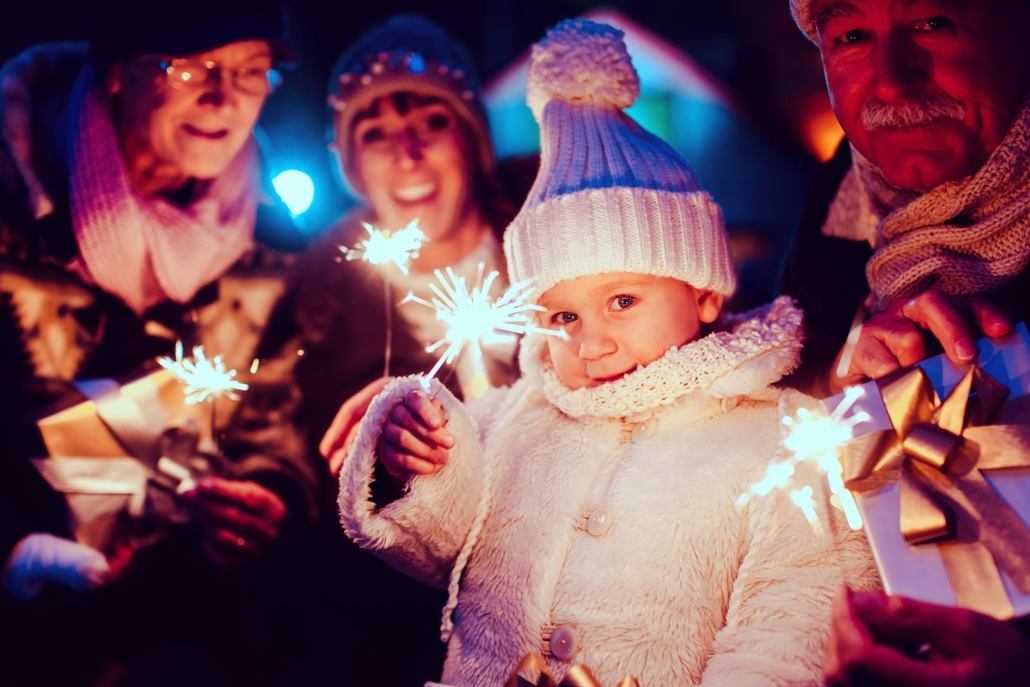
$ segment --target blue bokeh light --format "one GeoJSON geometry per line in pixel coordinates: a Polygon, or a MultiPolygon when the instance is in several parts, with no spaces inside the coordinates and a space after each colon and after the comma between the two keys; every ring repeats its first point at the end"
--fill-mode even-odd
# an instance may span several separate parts
{"type": "Polygon", "coordinates": [[[314,198],[315,190],[314,184],[310,176],[298,170],[291,169],[282,172],[275,176],[272,183],[275,190],[294,216],[298,216],[308,210],[311,206],[314,198]]]}

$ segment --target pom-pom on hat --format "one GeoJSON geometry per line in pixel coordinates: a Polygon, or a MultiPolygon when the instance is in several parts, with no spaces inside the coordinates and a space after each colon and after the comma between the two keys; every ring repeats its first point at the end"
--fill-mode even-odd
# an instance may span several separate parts
{"type": "Polygon", "coordinates": [[[587,275],[624,272],[676,278],[700,289],[731,295],[737,286],[721,209],[700,187],[694,170],[672,147],[643,128],[623,112],[639,96],[639,80],[622,40],[623,32],[607,25],[580,19],[561,22],[533,47],[526,97],[541,127],[541,167],[525,204],[505,234],[504,248],[512,283],[531,279],[538,295],[560,282],[587,275]]]}
{"type": "Polygon", "coordinates": [[[356,191],[356,177],[350,139],[353,117],[377,99],[392,93],[407,91],[437,97],[448,104],[471,131],[478,167],[488,175],[493,169],[495,160],[485,111],[480,98],[479,86],[471,60],[465,48],[439,26],[423,16],[415,14],[398,14],[366,32],[340,56],[333,69],[329,85],[328,105],[334,110],[334,121],[337,132],[336,142],[344,175],[352,191],[356,191]]]}

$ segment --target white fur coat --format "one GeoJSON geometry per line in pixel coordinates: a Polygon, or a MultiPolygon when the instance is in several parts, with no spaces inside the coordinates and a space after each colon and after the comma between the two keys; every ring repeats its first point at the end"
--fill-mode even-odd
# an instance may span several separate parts
{"type": "Polygon", "coordinates": [[[404,497],[377,510],[369,495],[381,427],[391,409],[421,382],[415,378],[397,379],[372,403],[341,475],[340,512],[348,535],[407,574],[440,587],[451,585],[454,622],[445,608],[444,632],[451,637],[442,682],[461,687],[500,687],[523,654],[542,651],[557,680],[574,664],[585,663],[604,686],[633,674],[644,687],[680,685],[820,685],[831,598],[844,579],[863,589],[877,585],[875,567],[862,534],[849,532],[823,494],[816,496],[829,536],[817,537],[799,510],[781,493],[735,505],[780,451],[781,416],[804,399],[768,387],[797,362],[800,312],[783,299],[730,323],[730,328],[685,346],[613,383],[574,392],[562,386],[545,358],[543,342],[528,336],[522,352],[523,379],[465,408],[443,389],[439,395],[457,441],[446,466],[435,475],[411,477],[404,497]],[[552,656],[547,639],[556,627],[571,628],[576,651],[564,661],[552,656]],[[603,507],[608,513],[608,528],[587,529],[589,515],[603,507]]]}

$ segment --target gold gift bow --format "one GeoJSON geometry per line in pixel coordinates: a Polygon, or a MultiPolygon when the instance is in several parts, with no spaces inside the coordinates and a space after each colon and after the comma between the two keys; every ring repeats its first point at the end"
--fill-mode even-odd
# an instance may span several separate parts
{"type": "MultiPolygon", "coordinates": [[[[1030,593],[1030,530],[984,478],[981,470],[1030,467],[1030,430],[1025,413],[1018,416],[1018,424],[989,425],[1008,396],[1007,388],[974,365],[941,404],[924,370],[916,368],[889,382],[878,385],[893,428],[854,439],[845,446],[843,458],[845,485],[854,492],[866,492],[900,481],[901,532],[910,545],[942,540],[938,548],[958,604],[1005,620],[1014,614],[998,569],[1003,570],[1021,593],[1030,593]]],[[[1030,395],[1013,402],[1025,407],[1030,395]]]]}
{"type": "MultiPolygon", "coordinates": [[[[540,653],[533,652],[528,654],[522,659],[505,684],[505,687],[519,687],[519,673],[530,670],[539,672],[539,678],[533,687],[602,687],[584,665],[573,666],[560,683],[555,683],[540,653]]],[[[639,687],[638,681],[633,676],[627,676],[619,682],[618,687],[639,687]]]]}

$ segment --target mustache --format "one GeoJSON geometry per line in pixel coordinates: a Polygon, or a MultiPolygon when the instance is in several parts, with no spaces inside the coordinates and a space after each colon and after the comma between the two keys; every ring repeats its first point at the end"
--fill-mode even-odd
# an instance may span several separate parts
{"type": "Polygon", "coordinates": [[[964,117],[964,109],[960,102],[945,94],[922,94],[896,102],[889,103],[879,100],[872,100],[865,105],[862,112],[862,126],[869,131],[885,128],[903,128],[927,125],[940,120],[949,120],[962,121],[964,117]]]}

